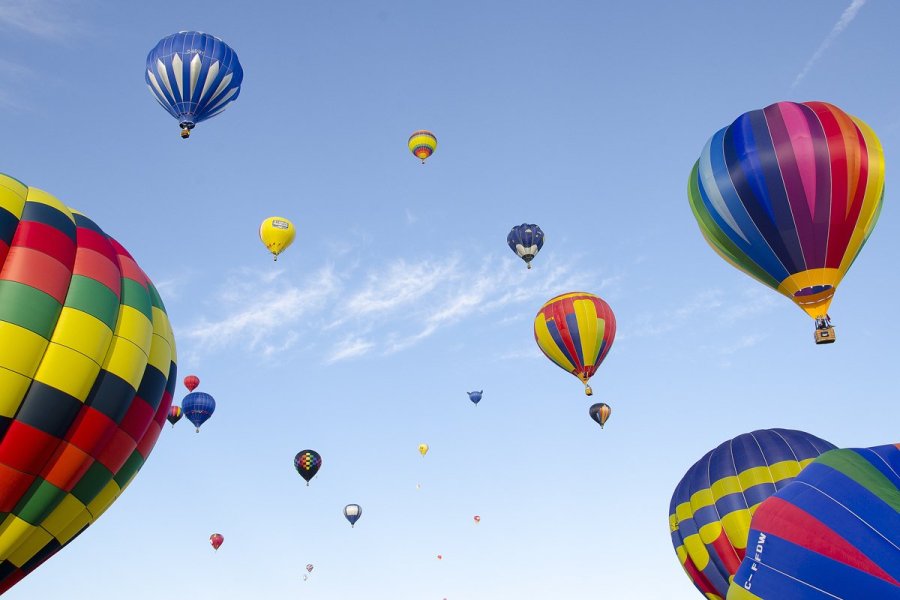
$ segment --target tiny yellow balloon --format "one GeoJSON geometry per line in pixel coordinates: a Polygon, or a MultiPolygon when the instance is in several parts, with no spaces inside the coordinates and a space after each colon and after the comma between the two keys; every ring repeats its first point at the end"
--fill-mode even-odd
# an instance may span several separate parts
{"type": "Polygon", "coordinates": [[[425,456],[429,449],[429,448],[428,444],[422,444],[418,445],[418,449],[420,453],[423,457],[425,456]]]}
{"type": "Polygon", "coordinates": [[[260,226],[259,231],[259,235],[261,240],[266,247],[273,255],[276,261],[279,254],[288,248],[294,240],[296,231],[293,224],[288,219],[281,217],[271,217],[264,220],[260,226]]]}

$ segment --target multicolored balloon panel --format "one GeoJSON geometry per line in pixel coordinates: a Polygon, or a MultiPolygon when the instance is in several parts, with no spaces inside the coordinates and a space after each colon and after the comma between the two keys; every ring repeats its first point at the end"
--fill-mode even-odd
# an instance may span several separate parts
{"type": "Polygon", "coordinates": [[[900,445],[887,445],[865,449],[844,449],[827,452],[810,464],[791,484],[762,503],[753,516],[749,538],[749,550],[736,574],[726,597],[730,600],[830,600],[838,598],[900,599],[900,445]]]}
{"type": "Polygon", "coordinates": [[[710,600],[723,600],[727,594],[729,583],[745,555],[751,518],[756,506],[790,483],[804,467],[824,452],[836,448],[831,444],[805,432],[783,429],[769,429],[743,434],[718,446],[693,465],[677,485],[670,503],[669,523],[673,547],[685,571],[700,592],[710,600]]]}
{"type": "Polygon", "coordinates": [[[150,90],[163,108],[177,119],[182,129],[182,137],[187,138],[196,124],[222,112],[239,96],[243,75],[243,71],[235,51],[219,38],[205,33],[190,31],[184,31],[163,38],[149,53],[146,61],[145,80],[150,90]]]}
{"type": "Polygon", "coordinates": [[[727,262],[787,297],[814,318],[825,316],[837,287],[875,227],[880,212],[884,189],[884,156],[878,137],[865,123],[830,104],[819,102],[781,102],[740,115],[731,125],[718,131],[706,144],[690,175],[688,194],[692,211],[708,244],[727,262]]]}
{"type": "Polygon", "coordinates": [[[615,339],[616,325],[614,314],[607,303],[595,295],[582,292],[572,292],[555,297],[543,305],[536,316],[534,324],[534,336],[542,352],[557,365],[580,379],[585,385],[587,395],[592,393],[588,382],[607,355],[615,339]]]}
{"type": "Polygon", "coordinates": [[[167,417],[177,381],[174,337],[163,303],[152,283],[124,248],[83,215],[65,206],[56,197],[0,174],[0,593],[4,592],[75,538],[111,505],[138,472],[154,446],[167,417]]]}

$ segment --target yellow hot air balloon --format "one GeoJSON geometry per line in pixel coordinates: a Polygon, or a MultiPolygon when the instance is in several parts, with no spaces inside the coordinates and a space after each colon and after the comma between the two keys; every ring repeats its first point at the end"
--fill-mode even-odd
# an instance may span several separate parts
{"type": "Polygon", "coordinates": [[[410,137],[408,141],[408,147],[411,152],[424,163],[426,159],[430,157],[436,149],[437,143],[436,137],[432,132],[425,130],[420,130],[414,132],[410,137]]]}
{"type": "Polygon", "coordinates": [[[423,457],[428,453],[429,448],[428,444],[419,444],[418,449],[420,453],[423,457]]]}
{"type": "Polygon", "coordinates": [[[278,255],[288,248],[294,240],[296,231],[293,224],[289,220],[282,217],[271,217],[264,220],[260,226],[259,231],[259,235],[261,240],[266,247],[273,255],[275,260],[277,260],[278,255]]]}

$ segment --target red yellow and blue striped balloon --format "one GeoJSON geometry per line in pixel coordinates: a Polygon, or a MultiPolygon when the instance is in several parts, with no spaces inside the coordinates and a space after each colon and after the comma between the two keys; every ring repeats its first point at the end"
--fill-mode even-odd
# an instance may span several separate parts
{"type": "Polygon", "coordinates": [[[690,468],[675,488],[670,504],[669,521],[672,543],[681,565],[698,590],[709,600],[724,600],[730,581],[745,555],[751,518],[758,505],[791,482],[803,468],[824,452],[836,448],[831,444],[805,432],[783,429],[767,429],[740,435],[710,451],[690,468]]]}
{"type": "Polygon", "coordinates": [[[735,576],[727,596],[728,600],[832,600],[836,598],[884,600],[900,598],[900,445],[887,445],[872,448],[832,450],[817,458],[789,485],[762,503],[753,516],[749,538],[749,549],[735,576]]]}
{"type": "Polygon", "coordinates": [[[689,179],[688,194],[692,211],[708,244],[727,262],[787,297],[814,318],[825,317],[837,287],[875,227],[882,204],[884,185],[884,156],[877,136],[865,123],[830,104],[819,102],[781,102],[746,113],[711,137],[694,166],[689,179]]]}
{"type": "Polygon", "coordinates": [[[139,471],[154,446],[169,413],[176,381],[175,341],[162,301],[150,280],[124,248],[87,217],[65,206],[56,197],[0,174],[0,595],[89,527],[112,504],[139,471]]]}
{"type": "Polygon", "coordinates": [[[542,352],[558,366],[579,378],[584,383],[587,396],[593,394],[588,382],[608,354],[615,338],[616,326],[615,316],[607,303],[596,295],[583,292],[571,292],[555,297],[544,304],[536,316],[534,324],[534,336],[542,352]]]}
{"type": "Polygon", "coordinates": [[[436,149],[437,143],[436,137],[432,132],[425,130],[420,130],[412,133],[408,141],[408,147],[412,154],[421,160],[424,165],[426,159],[430,157],[436,149]]]}

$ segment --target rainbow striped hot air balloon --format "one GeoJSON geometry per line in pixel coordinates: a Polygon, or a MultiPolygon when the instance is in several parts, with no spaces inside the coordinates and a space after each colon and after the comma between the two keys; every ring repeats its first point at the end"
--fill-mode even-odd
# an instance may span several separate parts
{"type": "Polygon", "coordinates": [[[751,517],[756,505],[786,486],[810,463],[822,453],[834,449],[834,445],[804,432],[784,429],[755,430],[723,443],[708,453],[691,467],[677,485],[670,502],[669,521],[672,543],[681,565],[698,590],[709,600],[724,600],[730,581],[745,555],[751,517]]]}
{"type": "Polygon", "coordinates": [[[832,450],[818,457],[789,485],[762,503],[753,515],[748,542],[748,551],[728,591],[727,600],[832,600],[836,598],[884,600],[900,598],[900,445],[886,445],[872,448],[832,450]]]}
{"type": "Polygon", "coordinates": [[[583,292],[571,292],[556,297],[543,304],[534,321],[534,336],[542,352],[557,365],[578,378],[584,383],[586,394],[590,396],[593,392],[588,382],[607,355],[615,339],[616,325],[614,314],[607,303],[595,295],[583,292]]]}
{"type": "Polygon", "coordinates": [[[420,130],[414,132],[410,137],[408,141],[408,147],[412,154],[421,160],[423,165],[426,159],[430,157],[434,152],[437,145],[437,141],[435,136],[432,132],[425,130],[420,130]]]}
{"type": "Polygon", "coordinates": [[[830,104],[819,102],[781,102],[746,113],[711,137],[691,172],[688,189],[690,205],[705,239],[720,256],[735,267],[787,297],[816,320],[816,343],[827,343],[835,341],[827,312],[837,287],[875,227],[880,212],[884,188],[884,161],[882,147],[876,135],[865,123],[830,104]]]}
{"type": "Polygon", "coordinates": [[[115,501],[140,470],[156,442],[167,417],[177,379],[174,337],[161,299],[151,281],[125,249],[89,218],[71,209],[50,194],[0,174],[0,595],[35,569],[93,524],[115,501]]]}

